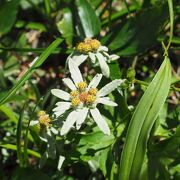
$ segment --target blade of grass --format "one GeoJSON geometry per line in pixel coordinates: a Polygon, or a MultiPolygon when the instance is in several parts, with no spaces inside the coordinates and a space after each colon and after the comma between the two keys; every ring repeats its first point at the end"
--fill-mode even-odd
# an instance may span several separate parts
{"type": "Polygon", "coordinates": [[[51,44],[40,56],[40,57],[34,60],[33,63],[31,63],[30,67],[24,74],[21,78],[15,85],[5,96],[0,99],[0,105],[1,105],[7,102],[9,98],[15,94],[23,85],[31,76],[37,68],[41,66],[42,64],[55,49],[59,44],[63,42],[63,39],[57,38],[59,39],[57,39],[52,43],[51,44]]]}
{"type": "MultiPolygon", "coordinates": [[[[12,144],[0,144],[0,147],[13,150],[17,151],[17,146],[12,144]]],[[[27,153],[35,157],[40,158],[41,158],[41,157],[40,153],[37,152],[30,149],[29,150],[28,148],[27,153]]],[[[23,148],[22,149],[23,151],[23,148]]]]}
{"type": "Polygon", "coordinates": [[[158,72],[148,87],[143,96],[138,104],[136,109],[134,113],[127,131],[126,140],[121,157],[119,173],[119,179],[124,180],[139,179],[139,177],[144,159],[146,151],[146,147],[150,131],[158,115],[160,110],[164,103],[168,94],[170,88],[171,78],[171,67],[170,62],[168,57],[166,55],[165,59],[158,72]]]}
{"type": "MultiPolygon", "coordinates": [[[[37,53],[41,53],[46,49],[44,48],[23,48],[7,47],[0,47],[0,50],[7,51],[14,51],[24,53],[30,53],[28,52],[37,53]]],[[[70,54],[72,51],[72,49],[65,50],[61,48],[56,48],[50,53],[53,54],[60,54],[58,53],[70,54]]]]}
{"type": "Polygon", "coordinates": [[[2,111],[8,118],[16,123],[18,123],[18,118],[17,118],[15,113],[11,110],[12,109],[4,105],[3,105],[1,106],[0,107],[0,111],[2,111]]]}

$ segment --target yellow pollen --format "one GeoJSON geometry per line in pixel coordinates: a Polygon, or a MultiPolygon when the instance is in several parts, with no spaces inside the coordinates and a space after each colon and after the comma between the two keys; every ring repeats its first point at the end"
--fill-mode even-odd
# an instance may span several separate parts
{"type": "Polygon", "coordinates": [[[73,98],[77,97],[79,93],[77,90],[74,90],[70,92],[70,96],[73,98]]]}
{"type": "Polygon", "coordinates": [[[83,52],[86,53],[91,52],[92,51],[91,44],[84,43],[83,48],[83,52]]]}
{"type": "Polygon", "coordinates": [[[98,89],[96,88],[90,88],[89,93],[91,95],[97,96],[96,95],[98,91],[98,89]]]}
{"type": "Polygon", "coordinates": [[[88,92],[83,92],[81,93],[80,93],[79,97],[80,101],[84,103],[84,101],[85,103],[88,95],[88,92]]]}
{"type": "Polygon", "coordinates": [[[39,117],[45,115],[46,115],[45,111],[39,111],[38,114],[39,117]]]}
{"type": "Polygon", "coordinates": [[[81,82],[77,84],[77,86],[81,92],[82,91],[85,90],[86,86],[87,88],[87,83],[85,82],[81,82]]]}
{"type": "Polygon", "coordinates": [[[88,52],[92,52],[97,51],[101,44],[97,39],[85,38],[84,41],[79,43],[76,47],[76,49],[78,52],[87,54],[88,52]]]}
{"type": "Polygon", "coordinates": [[[85,43],[81,42],[76,46],[77,51],[78,51],[82,53],[83,53],[84,49],[84,44],[85,43]]]}
{"type": "Polygon", "coordinates": [[[80,103],[80,99],[76,97],[71,100],[71,105],[74,107],[78,106],[80,103]]]}
{"type": "Polygon", "coordinates": [[[88,95],[86,99],[86,102],[89,103],[94,103],[96,99],[96,96],[92,95],[88,95]]]}
{"type": "Polygon", "coordinates": [[[50,116],[46,114],[44,115],[39,116],[39,123],[40,127],[50,127],[51,125],[50,126],[51,119],[48,117],[50,116]]]}
{"type": "Polygon", "coordinates": [[[101,45],[99,41],[95,39],[93,39],[91,43],[91,47],[93,51],[97,51],[100,46],[101,45]]]}

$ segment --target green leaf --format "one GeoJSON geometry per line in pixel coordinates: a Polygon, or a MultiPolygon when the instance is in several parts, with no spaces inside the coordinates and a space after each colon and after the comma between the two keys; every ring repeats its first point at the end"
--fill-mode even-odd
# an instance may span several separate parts
{"type": "Polygon", "coordinates": [[[108,136],[109,135],[104,135],[103,133],[98,131],[99,132],[95,132],[87,134],[82,136],[78,145],[78,146],[77,150],[82,153],[80,154],[85,154],[87,150],[87,149],[91,149],[96,150],[101,149],[107,147],[113,143],[114,141],[114,136],[112,134],[108,136]]]}
{"type": "Polygon", "coordinates": [[[159,6],[140,11],[136,16],[125,21],[127,22],[117,24],[113,29],[111,29],[109,34],[101,41],[106,44],[107,44],[110,49],[116,53],[120,55],[127,56],[136,54],[144,52],[146,50],[154,45],[157,41],[157,37],[158,33],[161,29],[167,19],[168,15],[167,5],[162,5],[164,6],[159,6]]]}
{"type": "Polygon", "coordinates": [[[121,77],[121,74],[118,62],[116,61],[113,62],[109,64],[110,72],[110,76],[111,80],[118,79],[122,78],[121,77]]]}
{"type": "Polygon", "coordinates": [[[71,46],[72,45],[73,35],[73,24],[72,13],[70,9],[68,8],[64,8],[63,11],[63,19],[57,23],[57,25],[58,29],[66,40],[66,43],[71,46]]]}
{"type": "Polygon", "coordinates": [[[133,115],[127,132],[126,139],[121,158],[119,173],[119,179],[123,180],[134,179],[139,179],[139,174],[140,174],[145,155],[146,151],[146,147],[149,135],[152,127],[165,101],[167,97],[170,88],[171,78],[171,67],[170,62],[168,57],[166,57],[160,68],[158,72],[148,87],[137,106],[135,111],[133,115]]]}
{"type": "Polygon", "coordinates": [[[52,43],[51,44],[40,56],[40,57],[34,60],[30,66],[30,67],[24,74],[21,78],[7,94],[3,96],[0,100],[0,105],[1,105],[7,102],[9,99],[10,98],[22,87],[25,82],[29,79],[36,69],[42,65],[42,64],[55,49],[59,44],[63,42],[63,40],[59,38],[57,39],[52,43]]]}
{"type": "Polygon", "coordinates": [[[86,37],[92,37],[98,35],[100,31],[100,22],[98,17],[96,16],[95,11],[88,2],[87,0],[77,0],[76,3],[78,10],[78,14],[80,19],[81,25],[83,29],[84,33],[86,37]]]}
{"type": "Polygon", "coordinates": [[[6,106],[2,105],[1,107],[0,105],[0,111],[2,111],[10,120],[16,122],[14,123],[18,123],[18,118],[17,118],[15,113],[11,110],[12,109],[6,106]]]}
{"type": "MultiPolygon", "coordinates": [[[[0,144],[0,148],[1,147],[8,149],[14,150],[17,151],[17,146],[12,144],[0,144]]],[[[27,150],[28,154],[29,154],[35,157],[40,158],[41,156],[39,153],[30,149],[27,150]]],[[[23,148],[22,147],[22,149],[23,149],[23,148]]]]}
{"type": "Polygon", "coordinates": [[[13,0],[9,1],[5,0],[2,2],[0,2],[0,35],[9,32],[13,25],[16,19],[16,15],[17,13],[18,7],[20,0],[13,0]]]}
{"type": "Polygon", "coordinates": [[[99,166],[102,171],[104,176],[106,176],[107,173],[106,164],[108,158],[109,150],[110,152],[110,147],[107,148],[102,150],[101,149],[99,156],[98,163],[99,161],[99,166]]]}

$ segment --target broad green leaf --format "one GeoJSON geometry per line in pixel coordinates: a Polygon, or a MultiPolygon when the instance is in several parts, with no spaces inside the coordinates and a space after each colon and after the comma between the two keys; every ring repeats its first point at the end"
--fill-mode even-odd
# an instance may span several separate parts
{"type": "Polygon", "coordinates": [[[58,23],[57,21],[57,25],[58,29],[66,40],[66,43],[70,46],[72,46],[73,36],[73,19],[71,10],[68,8],[64,8],[63,11],[63,16],[62,21],[61,19],[58,23]]]}
{"type": "Polygon", "coordinates": [[[80,154],[85,154],[87,150],[87,149],[91,149],[96,150],[104,148],[110,145],[114,142],[114,136],[112,134],[108,136],[109,135],[105,135],[101,132],[92,132],[94,133],[90,133],[82,136],[78,145],[78,146],[77,150],[82,153],[80,154]]]}
{"type": "Polygon", "coordinates": [[[141,53],[150,48],[157,42],[157,37],[158,33],[161,29],[167,19],[168,15],[167,5],[162,5],[164,6],[159,6],[151,8],[144,10],[144,9],[140,11],[137,15],[137,16],[127,19],[125,22],[116,24],[116,27],[112,27],[109,34],[101,41],[106,44],[107,44],[110,49],[114,52],[119,54],[120,55],[127,56],[136,54],[141,53]]]}
{"type": "Polygon", "coordinates": [[[63,42],[63,40],[59,38],[58,38],[39,56],[41,57],[36,58],[31,64],[29,69],[27,69],[23,75],[10,91],[0,99],[0,105],[1,105],[7,102],[9,98],[11,98],[23,85],[31,76],[37,68],[41,66],[42,64],[55,49],[59,44],[63,42]]]}
{"type": "Polygon", "coordinates": [[[118,62],[116,61],[113,62],[109,64],[110,72],[110,77],[112,80],[116,79],[120,79],[121,78],[121,74],[118,62]]]}
{"type": "Polygon", "coordinates": [[[109,150],[110,152],[110,147],[107,148],[102,150],[101,149],[99,156],[98,154],[99,159],[98,160],[100,169],[102,170],[104,176],[106,176],[107,173],[106,164],[108,158],[109,150]]]}
{"type": "Polygon", "coordinates": [[[171,78],[171,67],[169,58],[165,57],[164,61],[161,66],[158,72],[148,87],[137,106],[129,125],[126,137],[126,139],[121,158],[119,173],[119,180],[125,180],[138,179],[140,174],[145,155],[146,151],[146,147],[149,135],[152,127],[165,101],[167,97],[170,88],[171,78]]]}
{"type": "Polygon", "coordinates": [[[18,7],[20,0],[10,0],[12,1],[2,0],[4,1],[0,2],[0,35],[5,33],[9,32],[13,25],[16,19],[16,15],[17,13],[18,7]]]}
{"type": "Polygon", "coordinates": [[[83,28],[84,33],[86,37],[92,37],[98,35],[100,31],[100,22],[98,17],[96,16],[95,11],[88,2],[87,0],[76,0],[76,4],[78,9],[78,13],[82,28],[83,28]]]}

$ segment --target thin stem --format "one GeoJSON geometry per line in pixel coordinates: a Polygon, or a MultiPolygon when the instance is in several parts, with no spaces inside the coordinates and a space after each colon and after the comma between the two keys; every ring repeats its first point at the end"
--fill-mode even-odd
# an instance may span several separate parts
{"type": "MultiPolygon", "coordinates": [[[[135,79],[133,83],[136,83],[141,85],[148,86],[149,84],[149,83],[136,79],[135,79]]],[[[174,82],[173,84],[172,82],[171,87],[170,89],[176,91],[180,92],[180,88],[173,86],[174,82]]]]}
{"type": "Polygon", "coordinates": [[[170,19],[170,35],[168,44],[166,48],[168,49],[166,50],[168,50],[172,41],[173,33],[174,19],[173,4],[172,0],[168,0],[169,13],[170,19]]]}

